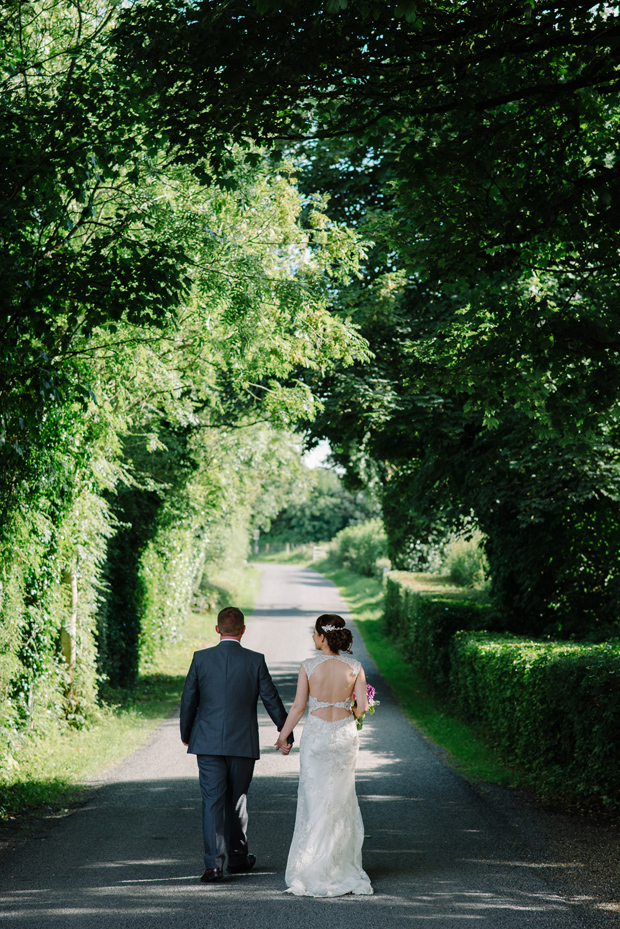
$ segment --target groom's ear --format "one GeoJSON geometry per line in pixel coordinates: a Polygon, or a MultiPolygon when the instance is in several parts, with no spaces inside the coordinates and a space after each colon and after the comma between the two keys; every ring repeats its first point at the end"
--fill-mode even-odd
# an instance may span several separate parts
{"type": "Polygon", "coordinates": [[[218,623],[217,625],[216,623],[215,630],[217,634],[221,634],[220,631],[218,623]]]}

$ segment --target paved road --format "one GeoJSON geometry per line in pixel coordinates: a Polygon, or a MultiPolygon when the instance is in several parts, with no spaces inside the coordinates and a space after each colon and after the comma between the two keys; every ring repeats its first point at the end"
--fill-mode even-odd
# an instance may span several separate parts
{"type": "MultiPolygon", "coordinates": [[[[261,725],[262,760],[258,763],[250,795],[250,847],[258,856],[257,870],[214,886],[200,885],[201,859],[200,806],[194,758],[181,750],[176,719],[164,722],[151,741],[116,768],[87,804],[0,860],[0,925],[18,929],[271,929],[284,925],[288,929],[383,929],[433,927],[496,929],[591,929],[595,925],[578,904],[565,900],[545,880],[545,861],[524,849],[524,833],[445,766],[403,718],[356,635],[354,654],[362,661],[383,705],[364,727],[357,782],[367,835],[363,861],[376,889],[375,897],[316,900],[283,895],[286,856],[293,829],[298,768],[297,750],[285,759],[270,750],[276,734],[265,713],[261,725]]],[[[286,704],[291,704],[299,662],[312,653],[311,629],[318,612],[346,611],[333,585],[314,572],[296,567],[266,565],[259,601],[243,644],[265,652],[286,704]]]]}

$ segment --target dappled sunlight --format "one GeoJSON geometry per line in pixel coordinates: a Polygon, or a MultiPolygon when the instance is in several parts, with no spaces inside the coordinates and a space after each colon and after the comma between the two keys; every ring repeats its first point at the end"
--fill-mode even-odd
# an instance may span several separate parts
{"type": "Polygon", "coordinates": [[[388,794],[381,795],[375,794],[362,794],[358,788],[358,798],[360,802],[366,801],[367,802],[400,802],[404,801],[409,802],[423,802],[421,797],[410,797],[388,794]]]}
{"type": "MultiPolygon", "coordinates": [[[[3,880],[5,894],[0,904],[0,925],[12,929],[249,929],[300,929],[419,928],[424,925],[461,929],[473,925],[488,929],[522,929],[534,922],[548,929],[571,929],[584,924],[580,907],[594,907],[590,897],[567,900],[552,892],[547,882],[556,873],[577,867],[573,862],[553,863],[542,853],[530,861],[520,859],[521,837],[457,776],[442,764],[402,716],[389,689],[366,656],[359,636],[354,647],[376,684],[381,705],[361,730],[356,786],[364,823],[363,862],[375,889],[374,897],[347,896],[325,899],[285,896],[284,871],[294,827],[302,726],[297,726],[295,750],[286,758],[273,749],[277,729],[259,704],[261,751],[249,796],[249,844],[258,861],[251,873],[227,877],[222,883],[203,885],[199,880],[202,869],[201,805],[195,758],[186,755],[179,741],[178,720],[170,719],[160,727],[155,742],[135,753],[87,804],[50,831],[46,857],[41,843],[19,859],[9,878],[3,880]]],[[[335,594],[330,582],[297,568],[289,570],[283,596],[291,594],[291,607],[284,609],[272,594],[261,600],[244,639],[245,646],[263,651],[286,706],[294,696],[300,660],[312,655],[311,628],[315,617],[335,594]],[[320,609],[309,611],[299,591],[310,583],[308,598],[320,609]]],[[[597,904],[598,912],[617,913],[611,902],[597,904]]]]}
{"type": "Polygon", "coordinates": [[[485,866],[490,865],[497,865],[509,867],[540,869],[550,868],[557,869],[563,869],[580,867],[579,863],[575,862],[567,862],[563,863],[547,861],[539,862],[528,862],[512,860],[490,859],[483,859],[463,858],[462,861],[468,864],[476,864],[485,866]]]}
{"type": "MultiPolygon", "coordinates": [[[[563,929],[572,906],[542,885],[524,888],[514,875],[554,867],[544,860],[529,864],[511,856],[466,855],[466,844],[485,839],[484,831],[462,816],[459,798],[448,794],[437,804],[430,804],[424,792],[386,791],[387,784],[408,783],[409,765],[400,766],[400,776],[389,771],[379,753],[369,753],[370,768],[358,777],[358,793],[366,827],[364,861],[376,888],[373,898],[345,897],[323,900],[283,897],[285,861],[294,821],[296,774],[273,765],[278,775],[268,774],[259,763],[250,798],[250,842],[256,834],[271,836],[269,843],[255,846],[260,858],[255,870],[206,887],[200,883],[199,803],[197,785],[184,778],[145,781],[117,783],[102,789],[98,830],[102,831],[130,816],[133,826],[131,849],[126,838],[106,847],[108,858],[101,857],[97,845],[88,843],[67,853],[62,868],[71,877],[70,884],[58,888],[56,875],[46,875],[45,890],[29,888],[30,873],[28,865],[15,878],[16,888],[7,891],[0,907],[0,925],[80,929],[96,918],[98,929],[142,929],[146,919],[150,929],[169,929],[170,925],[190,926],[208,901],[210,918],[218,929],[253,927],[252,914],[263,905],[270,921],[259,926],[302,925],[292,914],[338,906],[338,926],[349,929],[366,923],[372,911],[372,921],[385,926],[423,924],[465,926],[473,922],[494,929],[498,922],[521,929],[520,919],[545,915],[548,925],[563,929]],[[170,825],[150,823],[149,816],[154,795],[163,800],[179,827],[173,833],[170,825]],[[154,843],[163,841],[162,854],[154,854],[154,843]],[[435,836],[434,823],[444,822],[442,829],[435,836]],[[123,802],[131,804],[125,813],[123,802]]],[[[84,835],[80,820],[89,813],[84,809],[66,822],[78,837],[84,835]]]]}
{"type": "Polygon", "coordinates": [[[185,875],[172,877],[166,876],[165,877],[153,878],[124,879],[119,882],[120,885],[145,884],[168,882],[173,881],[185,881],[189,883],[195,883],[196,879],[196,875],[194,874],[185,875]]]}
{"type": "MultiPolygon", "coordinates": [[[[245,887],[237,880],[205,888],[191,876],[169,876],[157,881],[144,880],[101,888],[88,886],[81,889],[81,901],[62,899],[62,895],[51,890],[44,901],[35,895],[29,901],[28,894],[8,894],[5,898],[6,909],[0,914],[0,920],[19,921],[34,912],[40,918],[55,918],[76,921],[93,914],[115,918],[121,917],[139,919],[145,916],[164,917],[178,907],[181,913],[195,901],[208,899],[211,914],[223,916],[233,897],[243,907],[249,896],[254,904],[262,902],[269,906],[274,925],[285,919],[291,907],[289,900],[283,899],[281,891],[262,886],[265,880],[273,878],[273,872],[253,875],[245,887]],[[168,885],[174,881],[172,898],[168,885]],[[149,888],[139,886],[147,883],[149,888]]],[[[512,893],[463,891],[439,888],[418,893],[409,884],[403,894],[381,894],[369,899],[351,896],[310,902],[312,906],[328,906],[347,907],[358,914],[353,918],[363,920],[367,908],[397,910],[400,919],[421,919],[438,922],[446,920],[480,920],[493,927],[495,918],[504,920],[506,914],[542,914],[568,913],[570,906],[552,893],[512,893]]],[[[297,905],[308,905],[308,900],[298,900],[297,905]]]]}
{"type": "Polygon", "coordinates": [[[368,772],[380,770],[387,768],[391,768],[394,763],[394,758],[387,754],[366,750],[360,751],[357,768],[358,773],[366,775],[368,772]]]}
{"type": "MultiPolygon", "coordinates": [[[[179,877],[167,877],[155,878],[133,879],[121,880],[118,884],[123,885],[129,884],[162,883],[172,881],[186,881],[194,885],[196,884],[196,875],[186,875],[179,877]]],[[[240,874],[235,876],[235,882],[251,881],[263,879],[264,880],[272,878],[277,872],[271,871],[255,871],[245,874],[240,874]]],[[[220,885],[225,888],[226,885],[220,885]]]]}
{"type": "Polygon", "coordinates": [[[149,860],[131,860],[107,862],[92,862],[81,866],[84,868],[111,868],[134,867],[134,866],[145,867],[156,865],[159,866],[168,866],[177,864],[177,859],[151,859],[149,860]]]}

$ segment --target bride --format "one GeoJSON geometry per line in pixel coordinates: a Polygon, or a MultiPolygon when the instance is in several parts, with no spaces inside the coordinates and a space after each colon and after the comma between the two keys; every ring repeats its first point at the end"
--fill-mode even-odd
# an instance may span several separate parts
{"type": "Polygon", "coordinates": [[[368,709],[365,674],[360,662],[342,653],[351,651],[352,635],[341,616],[323,613],[316,622],[312,640],[320,654],[301,662],[296,697],[275,746],[286,755],[291,748],[286,739],[301,718],[308,702],[309,713],[302,735],[300,753],[300,777],[295,828],[286,870],[287,893],[318,897],[332,897],[350,893],[368,895],[374,893],[370,881],[362,866],[363,823],[355,791],[355,769],[358,750],[358,732],[354,715],[362,716],[368,709]],[[351,710],[352,695],[355,690],[357,705],[351,710]]]}

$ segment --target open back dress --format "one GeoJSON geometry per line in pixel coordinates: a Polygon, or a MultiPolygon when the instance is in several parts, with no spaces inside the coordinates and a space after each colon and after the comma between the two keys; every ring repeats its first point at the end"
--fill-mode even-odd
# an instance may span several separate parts
{"type": "Polygon", "coordinates": [[[351,695],[344,701],[333,703],[320,699],[323,694],[312,685],[311,679],[316,668],[325,661],[341,661],[349,665],[356,679],[362,666],[353,657],[341,655],[319,655],[302,662],[313,694],[308,697],[308,714],[302,735],[300,753],[300,777],[295,828],[286,870],[287,893],[320,897],[340,896],[348,893],[370,895],[373,891],[370,881],[362,866],[363,822],[355,790],[355,773],[359,738],[355,719],[351,711],[351,695]],[[350,711],[346,717],[329,721],[316,714],[316,710],[331,706],[350,711]]]}

